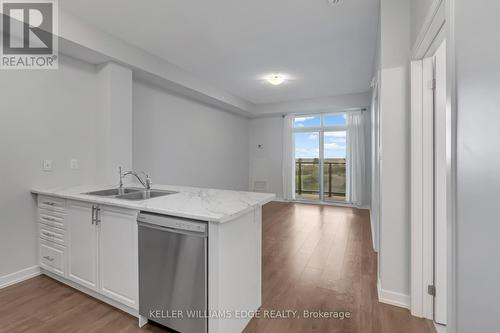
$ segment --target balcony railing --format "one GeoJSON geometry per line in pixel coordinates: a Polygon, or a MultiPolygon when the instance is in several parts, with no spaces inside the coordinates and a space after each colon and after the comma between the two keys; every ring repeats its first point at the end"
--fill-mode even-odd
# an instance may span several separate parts
{"type": "MultiPolygon", "coordinates": [[[[323,180],[324,184],[323,188],[325,200],[345,200],[346,192],[346,159],[325,159],[323,171],[324,173],[323,180]]],[[[296,195],[304,197],[313,196],[317,199],[319,197],[320,187],[320,166],[319,159],[303,159],[296,159],[296,195]]]]}

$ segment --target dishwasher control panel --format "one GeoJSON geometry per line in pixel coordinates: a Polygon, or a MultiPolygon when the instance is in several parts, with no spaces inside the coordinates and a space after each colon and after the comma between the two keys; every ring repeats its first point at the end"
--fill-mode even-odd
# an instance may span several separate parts
{"type": "Polygon", "coordinates": [[[202,233],[206,233],[207,229],[207,222],[200,221],[164,215],[149,213],[145,213],[141,212],[138,217],[138,222],[146,223],[154,225],[161,227],[174,229],[202,233]]]}

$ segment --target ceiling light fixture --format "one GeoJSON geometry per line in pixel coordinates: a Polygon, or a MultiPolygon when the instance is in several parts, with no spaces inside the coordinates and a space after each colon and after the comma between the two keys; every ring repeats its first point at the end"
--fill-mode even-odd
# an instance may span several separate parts
{"type": "Polygon", "coordinates": [[[283,83],[286,79],[286,77],[285,76],[280,74],[275,73],[267,76],[266,75],[266,79],[270,84],[275,85],[279,85],[283,83]]]}
{"type": "Polygon", "coordinates": [[[339,1],[341,0],[327,0],[327,3],[330,5],[335,5],[341,2],[339,1]]]}

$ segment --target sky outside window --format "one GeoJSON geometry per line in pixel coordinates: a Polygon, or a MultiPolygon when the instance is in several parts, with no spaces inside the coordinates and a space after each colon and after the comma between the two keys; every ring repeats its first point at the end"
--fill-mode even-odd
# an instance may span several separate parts
{"type": "MultiPolygon", "coordinates": [[[[319,132],[306,132],[304,133],[295,133],[295,157],[298,158],[310,159],[315,158],[319,158],[319,132]]],[[[324,158],[346,158],[346,131],[340,131],[338,132],[324,132],[324,158]]]]}
{"type": "Polygon", "coordinates": [[[294,128],[299,128],[316,127],[320,127],[321,125],[321,121],[320,116],[301,116],[303,117],[298,117],[294,118],[294,128]]]}
{"type": "Polygon", "coordinates": [[[346,116],[345,112],[344,114],[338,114],[324,115],[324,126],[345,126],[347,123],[346,116]]]}
{"type": "Polygon", "coordinates": [[[335,132],[324,132],[324,159],[339,158],[346,158],[346,131],[339,131],[335,132]]]}
{"type": "Polygon", "coordinates": [[[315,158],[319,158],[319,132],[306,132],[304,133],[295,133],[295,158],[311,159],[315,158]]]}

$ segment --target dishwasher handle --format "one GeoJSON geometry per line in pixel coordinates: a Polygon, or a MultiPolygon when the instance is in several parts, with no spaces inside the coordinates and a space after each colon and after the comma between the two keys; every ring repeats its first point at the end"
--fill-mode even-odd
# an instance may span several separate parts
{"type": "Polygon", "coordinates": [[[167,227],[156,225],[144,222],[138,221],[138,226],[143,228],[152,229],[165,232],[168,232],[180,234],[205,238],[207,237],[207,233],[205,232],[190,231],[186,230],[167,227]]]}
{"type": "Polygon", "coordinates": [[[142,212],[138,215],[137,222],[155,226],[162,228],[191,232],[203,234],[207,234],[208,223],[202,221],[190,219],[171,216],[167,215],[163,215],[146,212],[142,212]]]}

